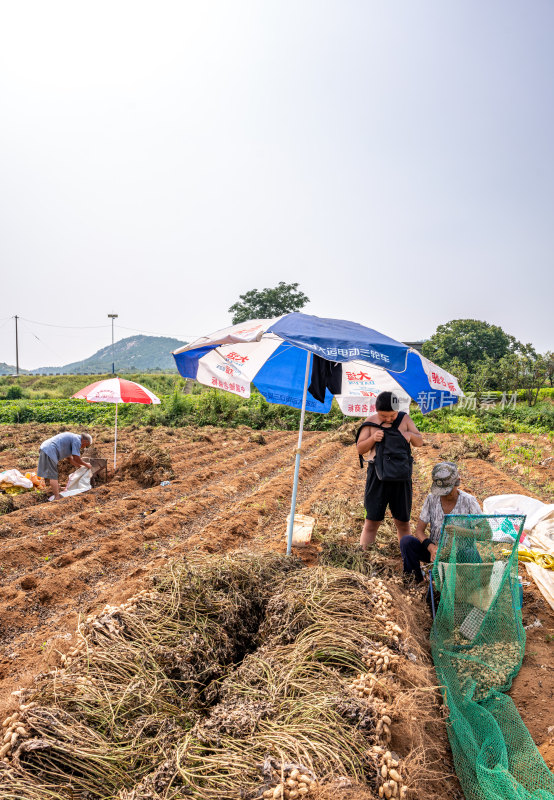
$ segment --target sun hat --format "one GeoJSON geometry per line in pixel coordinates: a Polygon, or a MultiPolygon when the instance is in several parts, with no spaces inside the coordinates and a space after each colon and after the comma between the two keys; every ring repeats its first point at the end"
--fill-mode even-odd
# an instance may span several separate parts
{"type": "Polygon", "coordinates": [[[431,495],[441,496],[449,494],[452,489],[460,484],[460,478],[457,466],[451,462],[442,462],[433,466],[432,475],[431,495]]]}

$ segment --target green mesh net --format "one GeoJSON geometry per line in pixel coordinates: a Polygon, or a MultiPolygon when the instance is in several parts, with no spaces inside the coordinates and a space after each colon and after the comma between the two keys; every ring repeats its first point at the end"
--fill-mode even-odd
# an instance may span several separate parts
{"type": "Polygon", "coordinates": [[[525,644],[519,596],[517,548],[525,517],[517,515],[446,515],[433,568],[434,585],[441,594],[431,636],[432,652],[437,674],[449,712],[448,731],[457,773],[467,800],[554,800],[554,779],[531,738],[511,699],[502,693],[509,688],[521,665],[525,644]]]}

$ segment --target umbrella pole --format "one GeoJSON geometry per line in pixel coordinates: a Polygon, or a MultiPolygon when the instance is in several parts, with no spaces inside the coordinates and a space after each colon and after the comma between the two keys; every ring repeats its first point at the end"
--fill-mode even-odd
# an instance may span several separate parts
{"type": "Polygon", "coordinates": [[[115,408],[115,426],[114,449],[114,462],[113,467],[115,472],[116,467],[116,463],[117,441],[117,435],[118,413],[118,404],[116,401],[115,408]]]}
{"type": "Polygon", "coordinates": [[[307,357],[302,402],[298,441],[296,452],[294,477],[291,504],[290,520],[288,529],[287,548],[286,554],[291,555],[294,520],[297,494],[301,449],[304,422],[306,405],[307,392],[311,360],[311,354],[308,350],[307,357]]]}

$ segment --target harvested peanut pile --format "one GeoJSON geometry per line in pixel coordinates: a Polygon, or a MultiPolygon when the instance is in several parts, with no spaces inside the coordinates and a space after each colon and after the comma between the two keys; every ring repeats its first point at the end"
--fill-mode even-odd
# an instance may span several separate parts
{"type": "Polygon", "coordinates": [[[427,660],[416,643],[407,635],[406,596],[379,579],[343,569],[302,567],[297,560],[275,555],[240,554],[206,559],[195,565],[176,563],[156,578],[154,588],[79,623],[80,643],[63,659],[61,667],[37,678],[34,686],[20,693],[20,706],[4,723],[6,731],[0,764],[0,795],[7,800],[69,800],[78,797],[126,800],[240,800],[313,797],[440,798],[446,784],[457,798],[457,785],[439,766],[446,754],[434,729],[441,724],[438,695],[427,660]]]}

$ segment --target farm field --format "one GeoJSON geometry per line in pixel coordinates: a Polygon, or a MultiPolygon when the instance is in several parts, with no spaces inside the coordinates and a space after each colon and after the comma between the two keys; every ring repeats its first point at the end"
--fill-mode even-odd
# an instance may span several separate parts
{"type": "MultiPolygon", "coordinates": [[[[105,604],[118,605],[150,585],[150,576],[171,561],[196,551],[215,554],[236,550],[283,553],[285,549],[285,520],[289,510],[296,433],[285,431],[252,431],[246,428],[153,428],[120,429],[118,470],[107,482],[80,496],[55,503],[38,502],[38,495],[15,495],[11,512],[0,515],[0,719],[13,708],[12,690],[31,684],[36,675],[60,664],[60,655],[73,649],[78,616],[101,610],[105,604]],[[145,469],[136,449],[154,445],[170,457],[145,487],[145,469]],[[162,487],[158,483],[170,476],[170,485],[162,487]]],[[[424,447],[415,451],[414,520],[426,493],[432,466],[437,460],[456,460],[462,471],[462,487],[482,500],[491,494],[518,493],[551,500],[554,477],[553,447],[547,436],[500,434],[479,437],[426,433],[424,447]]],[[[314,544],[297,552],[307,565],[316,565],[321,545],[338,535],[354,544],[361,525],[364,472],[360,470],[354,447],[348,445],[348,433],[344,432],[305,432],[297,511],[317,517],[314,544]]],[[[510,693],[524,721],[550,768],[554,768],[554,721],[550,712],[554,698],[554,614],[533,585],[525,588],[523,615],[525,626],[540,620],[542,627],[528,628],[524,663],[510,693]]],[[[22,471],[35,468],[40,442],[60,429],[54,425],[22,425],[1,428],[0,470],[15,466],[22,471]]],[[[395,535],[385,525],[378,543],[379,566],[384,578],[400,573],[401,565],[395,535]]],[[[95,455],[111,459],[113,440],[110,428],[90,428],[95,440],[95,455]]],[[[422,629],[412,632],[424,640],[430,621],[426,605],[417,601],[422,629]]]]}

